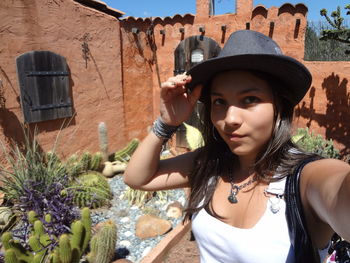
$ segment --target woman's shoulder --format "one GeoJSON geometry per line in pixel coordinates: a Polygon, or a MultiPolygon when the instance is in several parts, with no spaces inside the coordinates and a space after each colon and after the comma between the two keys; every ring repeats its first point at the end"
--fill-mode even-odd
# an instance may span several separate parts
{"type": "Polygon", "coordinates": [[[350,165],[343,161],[336,159],[326,158],[322,158],[324,159],[320,159],[307,163],[303,169],[302,172],[303,177],[309,178],[320,178],[323,176],[330,176],[338,174],[350,173],[350,165]]]}

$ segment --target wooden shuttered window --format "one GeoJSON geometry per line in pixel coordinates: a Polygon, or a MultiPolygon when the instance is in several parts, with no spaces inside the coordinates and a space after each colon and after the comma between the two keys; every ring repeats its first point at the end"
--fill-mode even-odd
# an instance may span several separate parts
{"type": "Polygon", "coordinates": [[[70,117],[72,116],[72,105],[71,92],[69,84],[69,73],[65,58],[59,55],[49,51],[31,51],[21,55],[16,59],[17,71],[20,88],[22,110],[24,115],[24,119],[26,123],[31,123],[70,117]]]}

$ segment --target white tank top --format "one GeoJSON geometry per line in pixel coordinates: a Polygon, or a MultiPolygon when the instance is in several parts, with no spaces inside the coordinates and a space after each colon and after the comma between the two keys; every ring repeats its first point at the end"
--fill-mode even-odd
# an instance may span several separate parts
{"type": "MultiPolygon", "coordinates": [[[[192,216],[192,231],[197,242],[200,254],[201,263],[213,263],[217,262],[228,263],[295,263],[294,252],[290,241],[287,222],[285,215],[286,205],[284,199],[279,198],[272,194],[267,204],[267,207],[263,215],[254,227],[247,229],[238,228],[225,223],[209,214],[204,208],[192,216]]],[[[284,194],[285,179],[280,181],[270,183],[268,189],[275,194],[284,194]]],[[[325,258],[328,249],[326,248],[320,252],[321,259],[325,258]]]]}

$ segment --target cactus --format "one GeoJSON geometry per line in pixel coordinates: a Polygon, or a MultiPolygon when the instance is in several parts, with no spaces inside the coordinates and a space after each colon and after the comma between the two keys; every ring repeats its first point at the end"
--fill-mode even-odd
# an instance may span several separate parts
{"type": "Polygon", "coordinates": [[[19,262],[17,258],[15,250],[11,249],[9,249],[5,251],[4,260],[5,258],[5,263],[17,263],[19,262]]]}
{"type": "MultiPolygon", "coordinates": [[[[88,245],[91,235],[91,223],[90,212],[88,208],[84,208],[82,212],[81,220],[75,221],[71,226],[71,234],[64,234],[59,237],[58,245],[51,253],[47,254],[48,247],[48,242],[51,242],[48,234],[46,233],[42,223],[40,220],[36,220],[33,225],[32,233],[28,239],[28,243],[30,248],[29,250],[22,246],[18,241],[14,241],[10,232],[6,232],[0,237],[5,251],[5,263],[10,263],[14,262],[23,263],[37,263],[41,262],[60,263],[79,263],[81,257],[88,245]]],[[[27,216],[32,219],[36,217],[34,212],[27,216]]],[[[46,218],[51,217],[47,213],[46,218]]]]}
{"type": "Polygon", "coordinates": [[[82,164],[79,160],[79,158],[77,154],[72,154],[68,159],[65,165],[68,174],[71,178],[75,177],[83,172],[83,169],[82,164]]]}
{"type": "Polygon", "coordinates": [[[59,240],[59,247],[58,245],[59,251],[59,256],[61,263],[71,263],[72,253],[72,248],[71,248],[69,236],[66,234],[62,234],[59,240]]]}
{"type": "Polygon", "coordinates": [[[108,143],[107,128],[105,123],[104,122],[100,122],[98,126],[99,141],[100,145],[100,151],[102,152],[103,156],[103,162],[108,161],[108,143]]]}
{"type": "Polygon", "coordinates": [[[102,174],[97,172],[90,171],[81,175],[76,179],[76,183],[72,184],[72,188],[76,189],[74,192],[74,197],[73,199],[74,203],[80,207],[89,207],[96,208],[101,206],[107,204],[109,200],[112,196],[111,190],[107,180],[102,174]]]}
{"type": "Polygon", "coordinates": [[[91,163],[92,157],[91,153],[87,152],[84,152],[81,157],[80,161],[81,165],[83,171],[88,171],[90,169],[90,165],[91,163]]]}
{"type": "Polygon", "coordinates": [[[52,222],[52,218],[51,214],[46,214],[44,218],[45,222],[50,223],[52,222]]]}
{"type": "Polygon", "coordinates": [[[28,244],[35,254],[34,260],[40,262],[43,257],[45,256],[47,249],[48,248],[44,248],[44,247],[40,242],[38,238],[36,236],[32,235],[33,236],[30,236],[28,240],[28,244]]]}
{"type": "Polygon", "coordinates": [[[75,248],[80,250],[83,246],[84,241],[85,239],[86,231],[82,222],[80,221],[75,221],[77,222],[73,222],[71,228],[72,233],[71,238],[71,243],[70,243],[73,250],[75,248]]]}
{"type": "Polygon", "coordinates": [[[124,199],[128,200],[130,206],[131,205],[135,205],[141,207],[143,207],[146,202],[153,196],[154,192],[152,191],[145,191],[133,189],[129,187],[127,187],[127,188],[124,195],[124,199]]]}
{"type": "Polygon", "coordinates": [[[27,217],[30,224],[34,225],[34,223],[37,219],[38,221],[37,215],[35,211],[30,211],[27,213],[27,217]]]}
{"type": "Polygon", "coordinates": [[[86,251],[87,248],[89,244],[89,242],[91,238],[91,225],[92,223],[90,213],[90,209],[86,207],[82,209],[81,214],[81,221],[85,229],[85,236],[84,241],[82,247],[82,252],[86,251]]]}
{"type": "Polygon", "coordinates": [[[124,148],[116,152],[114,156],[115,161],[127,162],[138,146],[139,145],[139,141],[137,138],[133,138],[130,143],[124,148]]]}
{"type": "Polygon", "coordinates": [[[6,251],[6,249],[10,249],[10,247],[9,243],[12,238],[12,234],[10,232],[6,232],[2,234],[1,239],[3,245],[5,249],[6,251]]]}
{"type": "Polygon", "coordinates": [[[104,222],[100,230],[95,235],[91,241],[91,251],[88,256],[89,262],[96,263],[110,263],[113,258],[115,253],[115,249],[117,237],[117,229],[116,224],[111,220],[107,220],[109,221],[104,222]]]}
{"type": "Polygon", "coordinates": [[[5,263],[12,262],[33,262],[33,255],[28,251],[17,241],[13,240],[12,235],[10,232],[5,232],[2,236],[2,242],[4,246],[5,250],[5,263]]]}
{"type": "Polygon", "coordinates": [[[92,158],[90,164],[89,170],[96,171],[98,171],[100,168],[103,161],[103,154],[100,152],[96,152],[96,153],[92,155],[92,158]]]}

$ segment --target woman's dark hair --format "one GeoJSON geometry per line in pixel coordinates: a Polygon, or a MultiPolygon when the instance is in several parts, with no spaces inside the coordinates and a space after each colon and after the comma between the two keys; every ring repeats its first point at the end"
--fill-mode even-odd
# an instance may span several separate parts
{"type": "MultiPolygon", "coordinates": [[[[230,149],[214,128],[211,119],[210,84],[203,88],[203,109],[200,116],[203,116],[201,129],[205,143],[203,147],[199,149],[192,172],[190,176],[190,195],[186,211],[185,220],[190,218],[192,214],[198,211],[207,205],[210,201],[213,195],[219,177],[229,177],[239,165],[238,157],[232,153],[230,149]]],[[[258,155],[253,167],[258,181],[267,183],[278,180],[292,174],[298,163],[305,158],[315,156],[314,154],[302,152],[291,140],[291,128],[294,106],[283,92],[283,82],[272,76],[260,72],[250,71],[255,76],[266,81],[272,89],[273,93],[275,108],[275,123],[271,138],[264,149],[258,155]]]]}

